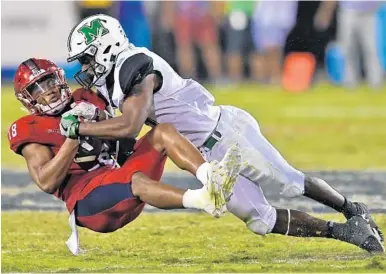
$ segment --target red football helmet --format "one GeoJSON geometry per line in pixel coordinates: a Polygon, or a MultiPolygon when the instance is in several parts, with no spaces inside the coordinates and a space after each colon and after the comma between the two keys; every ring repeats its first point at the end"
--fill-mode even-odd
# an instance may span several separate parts
{"type": "Polygon", "coordinates": [[[19,65],[14,78],[14,88],[17,99],[28,109],[31,114],[41,114],[54,115],[60,113],[66,105],[70,102],[71,96],[71,91],[65,78],[63,70],[50,61],[45,59],[30,58],[19,65]],[[54,89],[61,94],[57,94],[55,98],[59,98],[54,102],[47,102],[42,95],[48,91],[52,92],[54,89]],[[37,94],[37,98],[32,97],[33,94],[37,94]]]}

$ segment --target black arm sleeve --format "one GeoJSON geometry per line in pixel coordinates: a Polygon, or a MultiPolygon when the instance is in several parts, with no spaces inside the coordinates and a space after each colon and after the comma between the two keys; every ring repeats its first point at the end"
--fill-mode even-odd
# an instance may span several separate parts
{"type": "Polygon", "coordinates": [[[153,62],[152,58],[143,53],[139,53],[132,56],[125,60],[120,70],[119,75],[119,79],[121,88],[123,92],[126,96],[130,96],[132,91],[133,86],[141,82],[145,77],[153,72],[153,62]]]}

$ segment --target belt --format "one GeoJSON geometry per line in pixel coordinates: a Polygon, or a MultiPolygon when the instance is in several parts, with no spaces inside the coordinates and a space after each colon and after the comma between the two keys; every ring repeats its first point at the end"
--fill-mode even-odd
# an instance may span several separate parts
{"type": "Polygon", "coordinates": [[[218,141],[220,141],[221,137],[222,137],[221,133],[216,130],[214,130],[210,137],[204,142],[203,146],[208,149],[211,150],[218,141]]]}

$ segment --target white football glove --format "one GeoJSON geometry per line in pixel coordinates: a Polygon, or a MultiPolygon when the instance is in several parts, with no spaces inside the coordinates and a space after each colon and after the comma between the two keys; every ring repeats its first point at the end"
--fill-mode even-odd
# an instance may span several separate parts
{"type": "Polygon", "coordinates": [[[82,117],[87,120],[90,121],[97,120],[97,117],[98,119],[100,113],[100,109],[93,104],[83,101],[79,103],[74,103],[71,105],[72,109],[68,111],[64,114],[62,116],[66,114],[70,114],[75,116],[82,117]]]}

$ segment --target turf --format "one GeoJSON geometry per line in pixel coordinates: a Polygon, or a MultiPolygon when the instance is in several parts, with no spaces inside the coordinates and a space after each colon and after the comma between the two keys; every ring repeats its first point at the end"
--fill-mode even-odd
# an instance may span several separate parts
{"type": "MultiPolygon", "coordinates": [[[[294,94],[284,92],[274,87],[251,85],[234,86],[226,88],[208,88],[213,92],[218,104],[234,105],[245,109],[249,112],[259,121],[262,131],[267,137],[292,164],[301,169],[352,169],[361,170],[365,169],[386,168],[386,148],[385,144],[386,130],[385,124],[386,120],[386,89],[376,92],[364,87],[352,91],[348,91],[328,85],[318,85],[306,93],[294,94]]],[[[19,109],[20,104],[15,99],[10,87],[4,86],[2,90],[2,163],[4,167],[13,168],[25,167],[23,159],[10,151],[6,137],[8,129],[12,122],[24,113],[19,109]]],[[[173,166],[169,163],[168,168],[173,170],[173,166]]]]}
{"type": "MultiPolygon", "coordinates": [[[[80,228],[81,247],[87,252],[77,257],[73,256],[66,248],[65,243],[70,232],[67,221],[68,215],[64,213],[40,212],[2,212],[2,272],[205,272],[386,272],[385,256],[372,256],[354,246],[333,240],[312,238],[304,239],[274,235],[258,236],[247,230],[242,222],[229,215],[219,219],[214,219],[204,213],[164,213],[159,214],[145,213],[132,223],[124,228],[111,234],[99,234],[80,228]]],[[[383,230],[386,231],[386,216],[377,215],[375,219],[383,230]]],[[[339,219],[337,215],[323,216],[323,218],[339,219]]]]}

